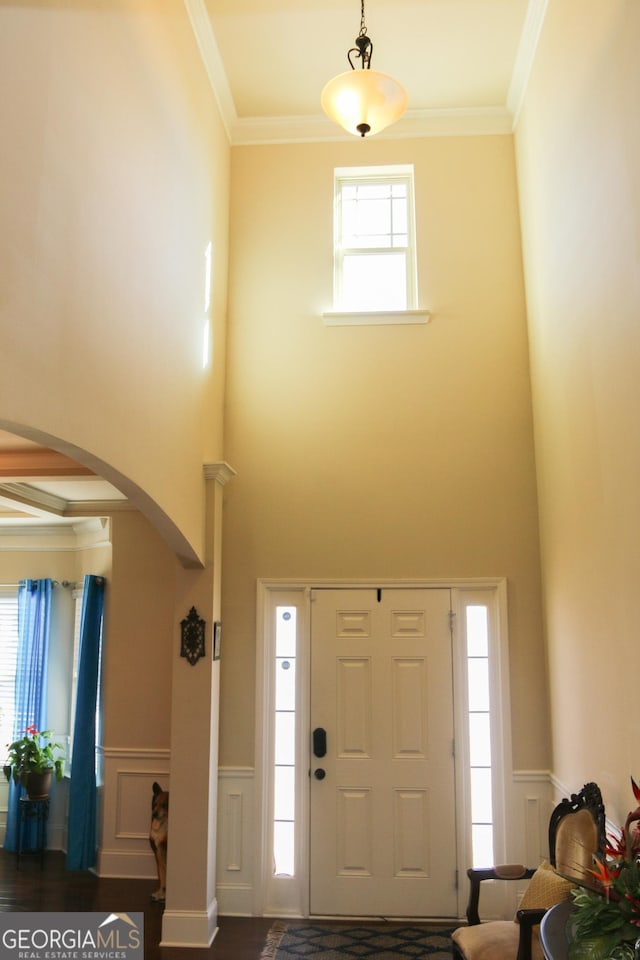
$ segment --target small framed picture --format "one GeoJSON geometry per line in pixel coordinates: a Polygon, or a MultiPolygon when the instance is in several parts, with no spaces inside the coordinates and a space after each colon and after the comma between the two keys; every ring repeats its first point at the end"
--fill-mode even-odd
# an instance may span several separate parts
{"type": "Polygon", "coordinates": [[[213,660],[220,660],[221,644],[221,637],[222,625],[220,621],[215,621],[213,627],[213,660]]]}

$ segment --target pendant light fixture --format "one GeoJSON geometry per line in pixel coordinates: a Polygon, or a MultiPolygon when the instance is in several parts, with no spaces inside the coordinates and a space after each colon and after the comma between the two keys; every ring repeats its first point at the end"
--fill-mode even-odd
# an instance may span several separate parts
{"type": "Polygon", "coordinates": [[[321,105],[326,114],[352,134],[364,137],[379,132],[400,118],[406,109],[408,101],[406,91],[400,83],[388,75],[371,69],[372,42],[368,36],[365,23],[364,0],[361,0],[361,29],[355,40],[355,46],[349,50],[347,56],[351,69],[335,77],[326,84],[321,95],[321,105]],[[361,61],[361,70],[356,69],[352,57],[361,61]]]}

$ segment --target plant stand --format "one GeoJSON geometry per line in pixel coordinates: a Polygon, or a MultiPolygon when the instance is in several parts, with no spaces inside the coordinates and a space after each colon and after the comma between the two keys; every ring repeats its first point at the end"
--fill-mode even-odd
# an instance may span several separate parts
{"type": "Polygon", "coordinates": [[[20,857],[26,853],[40,855],[40,864],[42,869],[44,862],[44,854],[47,844],[47,824],[49,813],[49,796],[36,799],[22,797],[19,801],[16,861],[16,869],[19,869],[20,857]],[[27,835],[30,823],[35,825],[33,841],[26,846],[27,835]]]}

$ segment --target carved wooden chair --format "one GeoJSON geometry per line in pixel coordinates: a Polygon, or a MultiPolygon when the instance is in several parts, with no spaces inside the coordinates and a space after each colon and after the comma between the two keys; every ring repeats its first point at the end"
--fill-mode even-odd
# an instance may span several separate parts
{"type": "Polygon", "coordinates": [[[568,897],[571,889],[577,885],[590,885],[594,854],[604,852],[605,838],[605,814],[600,789],[595,783],[587,783],[579,793],[561,801],[551,815],[549,826],[549,859],[536,869],[517,864],[504,865],[483,869],[472,868],[466,871],[471,883],[466,917],[469,925],[456,929],[452,936],[454,957],[458,960],[543,960],[544,956],[538,935],[540,921],[547,909],[568,897]],[[479,913],[480,886],[484,880],[518,880],[529,879],[514,920],[498,920],[481,923],[479,913]]]}

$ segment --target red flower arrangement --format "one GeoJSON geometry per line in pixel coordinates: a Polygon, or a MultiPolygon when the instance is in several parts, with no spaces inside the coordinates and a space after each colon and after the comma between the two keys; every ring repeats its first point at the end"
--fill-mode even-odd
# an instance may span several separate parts
{"type": "Polygon", "coordinates": [[[640,821],[640,786],[631,778],[633,793],[637,806],[628,815],[620,835],[608,835],[603,859],[597,860],[591,872],[593,879],[593,888],[580,887],[572,892],[575,909],[571,916],[573,936],[568,955],[575,960],[579,957],[588,955],[591,960],[634,960],[640,947],[640,831],[638,825],[640,821]]]}
{"type": "Polygon", "coordinates": [[[62,745],[52,741],[54,734],[51,730],[38,731],[34,725],[30,725],[24,732],[22,737],[7,746],[8,758],[2,770],[8,782],[12,777],[15,783],[30,773],[42,773],[51,769],[57,781],[61,780],[63,775],[64,758],[61,753],[62,745]]]}

